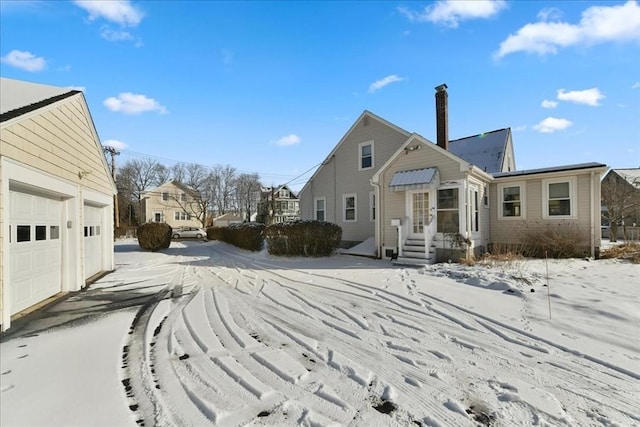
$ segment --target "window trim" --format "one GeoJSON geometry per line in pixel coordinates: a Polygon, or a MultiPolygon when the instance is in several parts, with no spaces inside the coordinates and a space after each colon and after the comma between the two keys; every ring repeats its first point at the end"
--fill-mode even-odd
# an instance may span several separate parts
{"type": "Polygon", "coordinates": [[[497,189],[497,198],[496,202],[497,204],[498,220],[515,220],[517,221],[526,219],[526,183],[523,181],[517,181],[519,182],[503,183],[498,184],[497,189]],[[520,191],[520,216],[503,216],[503,208],[504,200],[503,189],[512,187],[519,187],[520,191]]]}
{"type": "Polygon", "coordinates": [[[577,180],[575,176],[571,177],[554,178],[542,179],[542,215],[543,219],[547,219],[551,220],[558,219],[573,219],[577,218],[577,180]],[[570,215],[549,215],[549,184],[568,183],[569,187],[570,215]]]}
{"type": "Polygon", "coordinates": [[[435,223],[436,233],[443,235],[451,233],[446,231],[439,231],[439,212],[457,212],[458,216],[458,230],[452,233],[459,233],[460,231],[461,222],[462,217],[461,212],[461,208],[464,204],[460,197],[464,195],[463,188],[457,185],[451,186],[444,186],[437,188],[435,193],[436,219],[435,217],[436,225],[435,223]],[[457,190],[457,202],[458,206],[455,208],[441,208],[439,201],[439,192],[445,190],[453,190],[457,190]]]}
{"type": "Polygon", "coordinates": [[[319,220],[318,215],[317,202],[321,200],[323,201],[323,208],[322,212],[324,213],[324,219],[320,221],[327,221],[327,214],[326,197],[316,197],[313,202],[314,210],[313,209],[314,220],[319,220]]]}
{"type": "Polygon", "coordinates": [[[358,150],[357,154],[358,162],[358,171],[372,170],[375,166],[375,157],[374,140],[369,140],[371,141],[366,141],[358,144],[358,150]],[[362,153],[362,147],[366,146],[371,145],[371,166],[362,168],[362,162],[363,158],[362,153]]]}
{"type": "Polygon", "coordinates": [[[346,193],[348,194],[343,194],[342,201],[342,216],[343,222],[345,222],[352,223],[357,222],[358,215],[357,208],[357,193],[346,193]],[[353,206],[354,214],[354,219],[347,219],[347,214],[346,216],[347,210],[347,206],[346,202],[347,198],[351,198],[351,196],[354,200],[354,208],[353,206]]]}
{"type": "Polygon", "coordinates": [[[161,200],[164,201],[168,201],[169,199],[169,193],[167,192],[161,192],[161,200]]]}

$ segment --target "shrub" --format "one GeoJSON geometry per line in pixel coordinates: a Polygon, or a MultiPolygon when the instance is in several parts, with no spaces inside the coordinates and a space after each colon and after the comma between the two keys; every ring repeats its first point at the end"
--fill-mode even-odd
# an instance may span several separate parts
{"type": "Polygon", "coordinates": [[[533,257],[542,258],[546,257],[555,258],[567,258],[588,256],[590,253],[590,245],[588,233],[580,229],[578,225],[572,223],[562,222],[555,225],[549,225],[544,229],[534,228],[522,230],[523,242],[523,255],[533,257]]]}
{"type": "Polygon", "coordinates": [[[236,224],[232,224],[226,227],[211,227],[207,229],[207,238],[211,240],[217,240],[232,244],[240,248],[253,251],[258,251],[262,249],[264,237],[264,224],[258,223],[240,223],[236,224]]]}
{"type": "Polygon", "coordinates": [[[290,256],[302,256],[319,257],[331,255],[340,244],[342,235],[342,230],[338,225],[322,221],[296,221],[292,222],[271,225],[265,229],[265,239],[267,243],[269,253],[273,255],[290,256]]]}
{"type": "Polygon", "coordinates": [[[137,232],[138,241],[141,248],[146,250],[155,251],[168,248],[170,246],[172,233],[172,229],[167,223],[145,223],[138,227],[137,232]]]}
{"type": "Polygon", "coordinates": [[[600,251],[600,258],[607,259],[613,258],[622,259],[627,259],[636,264],[640,264],[640,243],[629,242],[623,244],[614,246],[600,251]]]}
{"type": "Polygon", "coordinates": [[[206,233],[207,231],[207,239],[210,240],[216,240],[223,241],[225,240],[224,236],[225,236],[226,227],[222,227],[215,226],[207,228],[206,233]]]}

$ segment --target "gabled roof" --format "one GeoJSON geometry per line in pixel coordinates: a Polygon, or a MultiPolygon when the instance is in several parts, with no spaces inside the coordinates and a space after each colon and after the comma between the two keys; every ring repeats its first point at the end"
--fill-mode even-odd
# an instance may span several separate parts
{"type": "Polygon", "coordinates": [[[367,110],[364,110],[362,114],[358,118],[352,125],[338,143],[319,166],[311,177],[299,192],[299,195],[303,193],[308,185],[314,180],[322,168],[336,152],[344,142],[351,134],[360,122],[369,118],[377,121],[395,130],[409,138],[411,133],[386,120],[367,110]]]}
{"type": "Polygon", "coordinates": [[[604,164],[593,162],[585,163],[568,165],[544,168],[525,170],[507,172],[503,173],[499,173],[493,174],[493,178],[502,178],[522,176],[538,174],[557,172],[561,172],[578,170],[585,169],[604,168],[608,167],[604,164]]]}
{"type": "Polygon", "coordinates": [[[459,157],[488,173],[501,173],[510,135],[510,127],[476,135],[449,141],[449,151],[459,157]]]}
{"type": "Polygon", "coordinates": [[[630,184],[639,189],[640,189],[640,168],[627,168],[625,169],[613,169],[610,171],[615,173],[625,180],[630,184]]]}
{"type": "Polygon", "coordinates": [[[459,163],[461,171],[468,171],[472,172],[486,180],[491,180],[492,176],[480,169],[476,166],[459,157],[447,150],[430,141],[417,133],[413,133],[399,148],[395,153],[391,155],[387,161],[374,173],[371,179],[371,182],[378,182],[380,176],[395,160],[399,155],[407,150],[411,151],[418,148],[418,146],[410,146],[416,142],[423,145],[428,149],[434,150],[456,162],[459,163]]]}
{"type": "Polygon", "coordinates": [[[41,108],[82,92],[77,90],[34,83],[0,77],[0,122],[4,122],[11,119],[41,108]]]}
{"type": "Polygon", "coordinates": [[[298,198],[294,191],[292,191],[288,185],[284,184],[282,185],[270,187],[262,187],[261,190],[262,195],[265,196],[269,195],[273,192],[274,194],[278,192],[282,189],[287,189],[291,195],[291,199],[296,199],[298,198]]]}
{"type": "Polygon", "coordinates": [[[147,194],[157,192],[157,190],[163,187],[167,186],[172,185],[176,187],[186,193],[189,193],[197,198],[199,196],[199,192],[191,187],[188,186],[176,180],[171,180],[161,185],[145,191],[141,194],[147,194]]]}

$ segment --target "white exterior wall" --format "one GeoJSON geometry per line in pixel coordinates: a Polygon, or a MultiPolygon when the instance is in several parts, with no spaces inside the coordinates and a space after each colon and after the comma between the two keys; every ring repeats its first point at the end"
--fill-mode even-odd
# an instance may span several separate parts
{"type": "Polygon", "coordinates": [[[84,285],[83,208],[85,203],[104,208],[103,249],[102,270],[107,271],[114,269],[113,250],[113,197],[116,191],[83,95],[78,94],[4,122],[0,125],[0,241],[0,306],[2,329],[9,328],[11,313],[10,300],[9,229],[9,203],[10,191],[27,191],[33,194],[42,194],[62,201],[61,235],[62,253],[62,291],[80,290],[84,285]]]}
{"type": "Polygon", "coordinates": [[[499,244],[522,244],[526,233],[540,233],[559,226],[571,227],[589,239],[591,244],[599,248],[600,240],[600,184],[599,180],[603,170],[597,169],[588,170],[574,170],[498,178],[490,187],[490,194],[491,242],[499,244]],[[543,190],[544,182],[548,179],[575,179],[574,204],[575,214],[570,217],[545,218],[543,190]],[[524,201],[524,218],[514,219],[510,218],[504,219],[499,218],[499,214],[502,208],[500,196],[498,192],[499,185],[522,184],[525,190],[524,201]]]}
{"type": "Polygon", "coordinates": [[[301,219],[314,219],[314,199],[323,197],[326,201],[326,221],[335,223],[342,227],[342,241],[362,241],[375,235],[375,222],[370,219],[370,193],[374,190],[370,183],[372,176],[408,138],[408,134],[388,123],[365,114],[354,125],[339,144],[332,155],[305,186],[299,195],[301,219]],[[374,153],[373,168],[359,171],[359,144],[373,140],[374,153]],[[343,221],[343,198],[344,194],[357,194],[357,222],[347,222],[343,221]]]}

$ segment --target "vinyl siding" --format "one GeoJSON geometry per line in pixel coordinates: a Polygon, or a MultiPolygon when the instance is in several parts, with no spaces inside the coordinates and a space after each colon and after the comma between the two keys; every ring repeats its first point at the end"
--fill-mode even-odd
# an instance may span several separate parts
{"type": "Polygon", "coordinates": [[[80,93],[60,105],[24,120],[15,122],[3,127],[0,137],[0,153],[4,156],[86,188],[104,194],[113,194],[112,181],[103,159],[104,155],[97,145],[91,129],[92,125],[80,93]],[[78,175],[80,171],[91,171],[81,179],[78,175]]]}
{"type": "MultiPolygon", "coordinates": [[[[78,185],[80,192],[85,189],[109,196],[115,195],[114,185],[95,134],[89,111],[82,95],[77,94],[62,101],[7,121],[0,125],[0,156],[30,167],[46,174],[60,178],[69,183],[78,185]],[[80,178],[79,171],[89,171],[92,173],[80,178]]],[[[4,196],[4,183],[0,181],[0,242],[4,242],[5,222],[8,218],[3,205],[4,196]]],[[[0,245],[0,278],[4,278],[4,245],[0,245]]],[[[4,299],[2,294],[4,282],[0,286],[0,311],[5,312],[2,303],[4,299]]],[[[80,252],[77,257],[83,259],[84,254],[80,252]]]]}
{"type": "MultiPolygon", "coordinates": [[[[397,229],[390,225],[393,218],[401,218],[404,225],[407,221],[405,191],[394,192],[390,190],[389,185],[395,173],[401,171],[433,167],[438,169],[440,177],[440,182],[461,180],[465,178],[465,173],[460,171],[460,164],[435,148],[434,144],[415,142],[422,145],[421,149],[399,154],[386,170],[380,174],[380,204],[384,203],[383,214],[380,219],[382,223],[382,230],[380,242],[380,246],[397,246],[397,229]]],[[[431,206],[435,206],[435,200],[430,200],[431,206]]],[[[464,200],[461,193],[460,204],[464,200]]]]}
{"type": "Polygon", "coordinates": [[[299,195],[302,219],[314,219],[314,199],[320,197],[326,198],[326,221],[338,224],[342,229],[342,240],[347,241],[361,241],[374,236],[375,228],[375,223],[370,221],[369,194],[373,189],[369,181],[373,175],[398,149],[407,139],[407,135],[372,117],[364,116],[354,127],[345,139],[341,142],[333,156],[327,159],[325,163],[299,195]],[[374,148],[374,160],[372,169],[359,171],[359,144],[373,140],[374,148]],[[357,222],[343,222],[343,195],[357,193],[357,222]],[[365,127],[364,122],[369,122],[365,127]]]}
{"type": "MultiPolygon", "coordinates": [[[[560,225],[575,227],[586,236],[590,236],[591,228],[590,206],[591,202],[591,178],[589,173],[583,173],[576,176],[574,171],[573,175],[569,174],[561,175],[555,174],[551,176],[543,174],[515,177],[508,179],[499,179],[490,186],[491,226],[491,242],[499,243],[519,244],[523,242],[523,234],[541,232],[560,225]],[[574,218],[544,218],[543,181],[551,177],[556,178],[567,178],[576,177],[576,189],[574,193],[576,198],[574,206],[576,214],[574,218]],[[498,184],[524,182],[525,190],[525,209],[526,217],[522,220],[499,219],[498,215],[501,208],[498,192],[498,184]]],[[[600,221],[599,216],[595,221],[600,221]]]]}
{"type": "Polygon", "coordinates": [[[153,189],[148,192],[143,200],[143,207],[145,214],[144,222],[153,222],[154,212],[162,212],[164,216],[164,221],[173,228],[184,227],[202,227],[202,223],[196,218],[189,220],[175,220],[175,211],[183,211],[179,203],[172,198],[179,197],[184,191],[171,183],[168,183],[153,189]],[[169,199],[165,201],[161,199],[163,192],[169,193],[169,199]]]}

